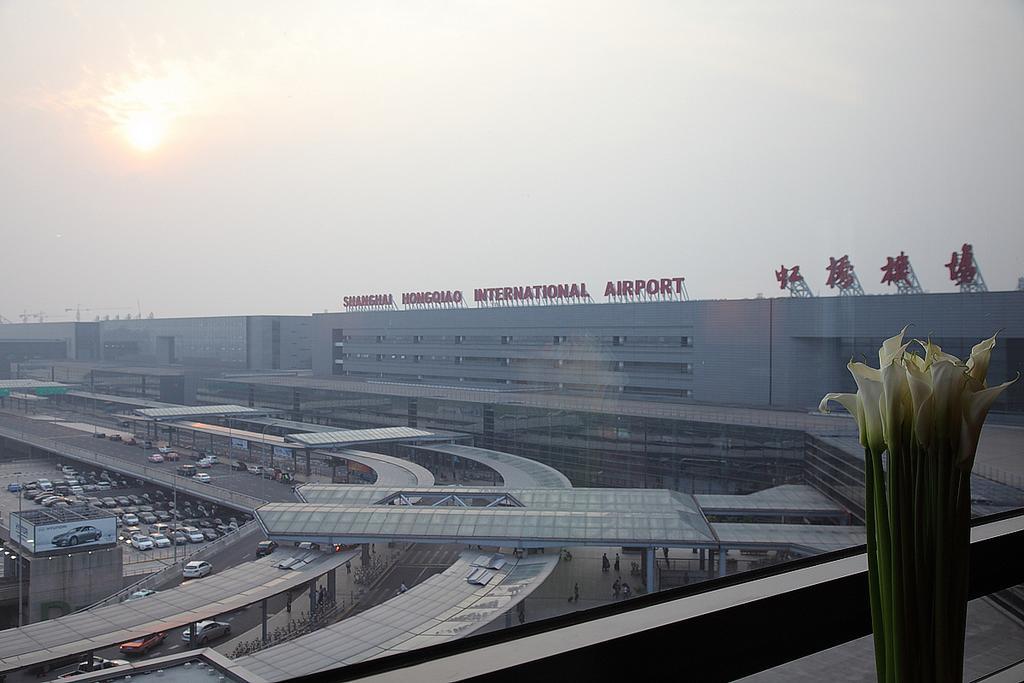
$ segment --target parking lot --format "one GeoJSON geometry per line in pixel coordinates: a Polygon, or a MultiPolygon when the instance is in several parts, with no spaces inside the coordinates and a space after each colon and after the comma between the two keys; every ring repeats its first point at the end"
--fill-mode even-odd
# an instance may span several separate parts
{"type": "Polygon", "coordinates": [[[54,488],[54,495],[67,489],[66,500],[88,502],[119,517],[118,534],[124,556],[124,575],[131,576],[155,572],[251,520],[250,515],[158,487],[143,481],[128,479],[100,471],[84,470],[79,472],[75,462],[64,462],[55,459],[8,462],[0,463],[0,509],[4,526],[8,526],[11,512],[41,507],[39,503],[24,496],[34,491],[10,491],[11,484],[19,484],[24,488],[45,478],[54,488]],[[69,478],[79,483],[83,493],[70,494],[69,478]],[[164,541],[157,547],[151,536],[152,532],[163,532],[164,541]],[[76,470],[75,474],[66,474],[59,469],[63,464],[76,470]],[[194,528],[199,533],[174,533],[184,527],[194,528]],[[149,537],[153,547],[141,540],[143,536],[149,537]],[[132,543],[132,535],[136,535],[136,543],[132,543]]]}
{"type": "MultiPolygon", "coordinates": [[[[161,444],[157,442],[150,448],[144,448],[142,439],[135,445],[130,445],[125,441],[112,441],[108,438],[96,438],[93,433],[110,435],[116,432],[130,437],[130,431],[115,424],[118,416],[106,415],[98,416],[58,409],[53,405],[48,405],[46,415],[36,414],[31,418],[9,412],[0,412],[0,424],[31,434],[53,438],[90,450],[175,474],[182,464],[195,464],[199,453],[188,448],[175,446],[174,450],[181,456],[180,460],[155,463],[149,460],[161,444]]],[[[199,469],[210,476],[210,484],[273,502],[290,502],[295,500],[291,484],[231,468],[231,462],[239,462],[221,456],[220,463],[208,469],[199,469]]]]}

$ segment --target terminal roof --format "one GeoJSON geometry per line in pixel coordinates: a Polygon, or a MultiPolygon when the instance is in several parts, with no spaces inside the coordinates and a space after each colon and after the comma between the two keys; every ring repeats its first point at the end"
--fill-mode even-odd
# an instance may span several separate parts
{"type": "Polygon", "coordinates": [[[705,513],[719,516],[734,515],[781,515],[830,516],[846,517],[848,513],[845,509],[812,487],[805,485],[783,485],[744,495],[714,494],[696,494],[695,498],[705,513]]]}
{"type": "Polygon", "coordinates": [[[615,512],[591,509],[545,509],[525,507],[463,507],[384,505],[349,506],[293,503],[271,503],[256,510],[269,536],[287,540],[308,540],[326,543],[351,543],[385,539],[440,543],[455,542],[524,547],[550,547],[584,545],[660,545],[692,547],[718,545],[713,532],[694,501],[685,494],[677,494],[678,506],[655,506],[615,512]]]}
{"type": "Polygon", "coordinates": [[[16,390],[25,389],[48,388],[68,388],[69,385],[56,382],[42,381],[27,379],[16,379],[14,380],[0,380],[0,389],[16,390]]]}
{"type": "Polygon", "coordinates": [[[426,440],[440,438],[451,438],[450,434],[439,435],[434,432],[417,429],[410,427],[385,427],[377,428],[289,434],[284,439],[310,447],[339,447],[382,442],[417,440],[426,440]]]}
{"type": "Polygon", "coordinates": [[[220,417],[238,415],[266,415],[279,412],[275,409],[261,408],[254,408],[236,405],[204,405],[202,406],[174,406],[158,408],[139,409],[134,412],[138,415],[158,420],[165,419],[208,417],[220,417]]]}
{"type": "Polygon", "coordinates": [[[67,391],[67,395],[78,398],[91,399],[95,400],[99,402],[112,403],[138,407],[153,408],[158,408],[177,407],[175,404],[134,397],[119,396],[78,390],[67,391]]]}

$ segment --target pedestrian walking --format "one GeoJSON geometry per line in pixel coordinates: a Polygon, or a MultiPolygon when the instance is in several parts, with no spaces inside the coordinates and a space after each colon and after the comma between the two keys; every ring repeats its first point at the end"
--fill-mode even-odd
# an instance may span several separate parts
{"type": "Polygon", "coordinates": [[[345,565],[347,573],[347,574],[351,574],[351,563],[350,561],[346,561],[345,565]]]}
{"type": "Polygon", "coordinates": [[[630,586],[626,583],[622,583],[622,593],[623,599],[629,599],[631,592],[630,586]]]}
{"type": "Polygon", "coordinates": [[[602,572],[608,572],[610,565],[608,558],[605,552],[602,557],[602,572]]]}
{"type": "Polygon", "coordinates": [[[573,601],[578,604],[579,598],[579,587],[578,582],[574,584],[574,594],[573,601]]]}
{"type": "Polygon", "coordinates": [[[666,545],[666,547],[663,547],[663,553],[666,564],[667,566],[669,563],[669,549],[666,545]]]}
{"type": "Polygon", "coordinates": [[[615,558],[614,565],[614,569],[617,574],[620,572],[620,558],[618,553],[616,553],[615,558]]]}
{"type": "Polygon", "coordinates": [[[616,600],[620,597],[621,587],[621,581],[617,578],[613,584],[613,596],[616,600]]]}

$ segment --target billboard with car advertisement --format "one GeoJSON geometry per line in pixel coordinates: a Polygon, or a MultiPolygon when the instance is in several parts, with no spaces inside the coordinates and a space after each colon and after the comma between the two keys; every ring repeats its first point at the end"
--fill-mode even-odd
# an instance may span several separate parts
{"type": "Polygon", "coordinates": [[[230,444],[232,449],[241,450],[248,450],[249,444],[247,440],[234,437],[230,438],[230,444]]]}
{"type": "Polygon", "coordinates": [[[117,540],[116,525],[116,518],[112,516],[93,519],[71,519],[61,522],[42,522],[29,520],[26,515],[12,512],[10,516],[12,539],[23,547],[37,553],[43,553],[55,550],[72,550],[85,547],[90,549],[116,545],[117,540]]]}

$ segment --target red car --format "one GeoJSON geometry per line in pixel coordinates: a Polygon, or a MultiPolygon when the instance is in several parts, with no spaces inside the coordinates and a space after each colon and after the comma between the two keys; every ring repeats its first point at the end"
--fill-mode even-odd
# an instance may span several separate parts
{"type": "Polygon", "coordinates": [[[163,642],[167,635],[166,631],[149,635],[137,640],[127,642],[120,645],[120,653],[127,655],[145,655],[153,648],[163,642]]]}

